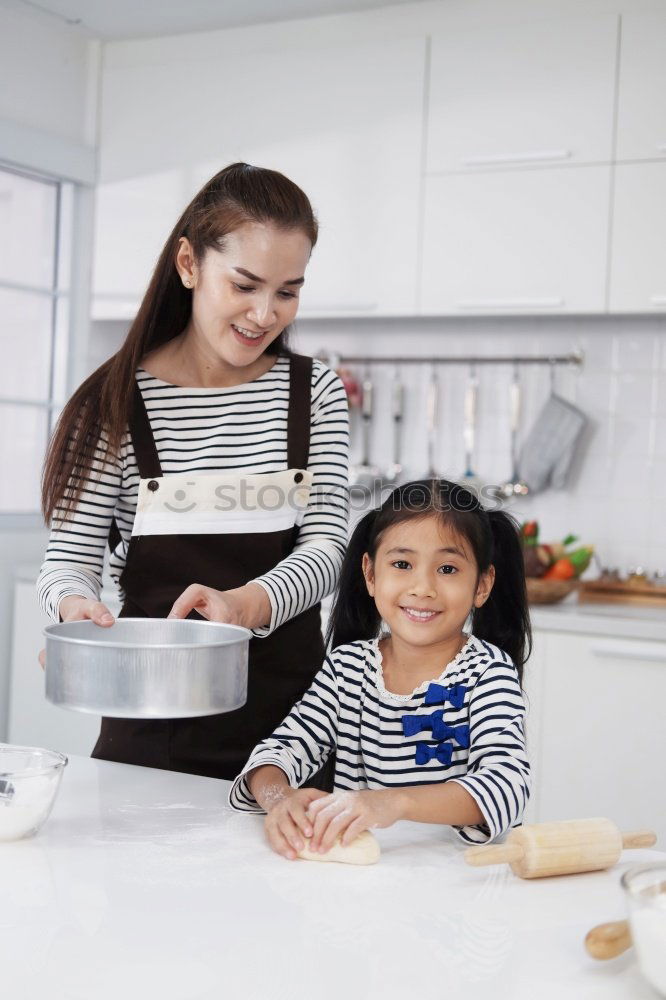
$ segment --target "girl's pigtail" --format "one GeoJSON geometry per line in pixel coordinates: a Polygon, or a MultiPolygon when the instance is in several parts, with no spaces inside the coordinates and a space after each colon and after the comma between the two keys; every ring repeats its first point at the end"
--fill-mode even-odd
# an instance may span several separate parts
{"type": "Polygon", "coordinates": [[[357,524],[350,539],[343,561],[338,583],[333,607],[329,621],[326,636],[326,644],[332,648],[357,640],[374,638],[378,633],[381,620],[373,598],[368,593],[362,569],[363,554],[370,550],[377,511],[372,509],[357,524]]]}
{"type": "Polygon", "coordinates": [[[495,567],[495,582],[488,599],[481,608],[475,609],[473,617],[473,634],[493,644],[510,654],[522,684],[523,667],[531,652],[532,644],[531,629],[525,581],[524,564],[518,526],[511,516],[502,511],[489,511],[488,515],[493,538],[493,555],[492,562],[495,567]]]}

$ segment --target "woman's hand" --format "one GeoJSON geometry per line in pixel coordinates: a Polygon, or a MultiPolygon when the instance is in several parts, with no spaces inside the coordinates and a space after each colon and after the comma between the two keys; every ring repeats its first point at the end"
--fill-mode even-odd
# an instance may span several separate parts
{"type": "MultiPolygon", "coordinates": [[[[59,613],[61,621],[66,622],[89,620],[102,627],[109,627],[114,624],[115,618],[104,604],[85,597],[72,595],[62,598],[59,607],[59,613]]],[[[41,667],[45,668],[45,650],[41,650],[38,657],[41,667]]]]}
{"type": "Polygon", "coordinates": [[[345,791],[332,793],[320,798],[311,804],[308,811],[308,818],[312,820],[313,834],[310,844],[310,851],[321,853],[327,853],[338,839],[346,846],[364,831],[373,828],[388,827],[403,816],[403,804],[399,789],[377,790],[345,791]]]}
{"type": "Polygon", "coordinates": [[[168,617],[184,619],[193,609],[210,621],[239,625],[250,629],[270,624],[271,608],[267,592],[260,584],[251,583],[232,590],[222,591],[196,584],[189,586],[174,603],[168,617]]]}
{"type": "Polygon", "coordinates": [[[308,816],[308,809],[315,801],[327,796],[326,792],[312,788],[294,789],[287,787],[280,789],[272,804],[265,802],[264,807],[268,809],[265,821],[266,834],[271,848],[277,853],[290,860],[296,859],[298,853],[305,845],[304,838],[309,839],[313,832],[313,826],[308,816]]]}

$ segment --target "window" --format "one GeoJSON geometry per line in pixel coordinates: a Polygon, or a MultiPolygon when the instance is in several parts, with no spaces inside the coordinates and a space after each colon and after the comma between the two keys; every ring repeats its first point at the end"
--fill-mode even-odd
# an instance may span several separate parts
{"type": "Polygon", "coordinates": [[[2,459],[2,474],[0,478],[0,514],[33,514],[39,511],[41,470],[47,443],[65,397],[69,316],[71,257],[71,225],[73,202],[73,185],[4,167],[0,171],[0,452],[2,459]]]}

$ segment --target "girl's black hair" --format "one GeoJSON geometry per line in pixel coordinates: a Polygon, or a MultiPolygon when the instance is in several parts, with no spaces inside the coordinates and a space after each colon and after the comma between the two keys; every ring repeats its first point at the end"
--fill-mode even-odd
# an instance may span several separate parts
{"type": "Polygon", "coordinates": [[[362,559],[365,552],[373,562],[383,534],[390,527],[408,520],[435,515],[471,546],[480,576],[492,565],[495,569],[495,581],[489,597],[481,607],[472,609],[472,631],[476,637],[496,645],[511,657],[522,681],[522,669],[531,652],[531,633],[522,550],[517,522],[503,510],[485,510],[476,495],[461,485],[446,480],[434,479],[411,482],[395,488],[378,509],[369,511],[355,527],[344,558],[326,638],[333,647],[357,640],[375,638],[379,633],[381,620],[373,598],[368,593],[362,569],[362,559]]]}

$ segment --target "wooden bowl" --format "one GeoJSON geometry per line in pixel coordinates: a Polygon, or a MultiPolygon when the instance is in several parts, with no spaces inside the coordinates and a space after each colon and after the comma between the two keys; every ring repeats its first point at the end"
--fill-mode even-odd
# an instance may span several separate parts
{"type": "Polygon", "coordinates": [[[538,578],[526,577],[527,595],[530,604],[551,604],[561,601],[576,589],[579,583],[579,579],[561,580],[545,580],[538,578]]]}

